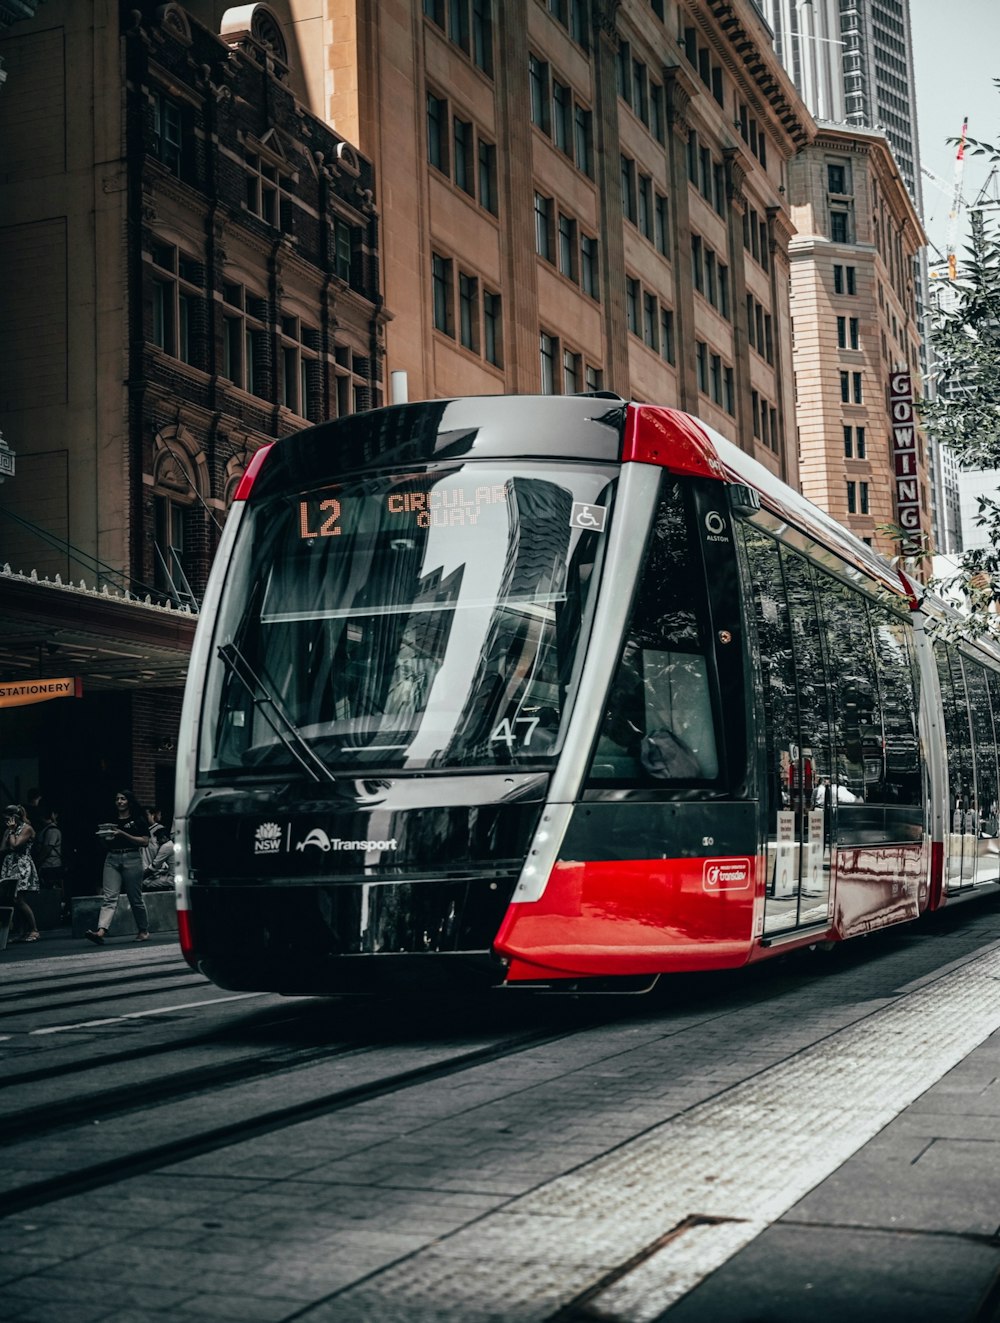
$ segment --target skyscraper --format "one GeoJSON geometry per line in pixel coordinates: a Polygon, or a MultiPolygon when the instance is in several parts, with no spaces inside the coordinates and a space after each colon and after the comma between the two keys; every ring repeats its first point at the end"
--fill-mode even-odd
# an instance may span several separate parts
{"type": "Polygon", "coordinates": [[[778,55],[815,118],[885,131],[907,187],[920,212],[922,206],[909,0],[805,0],[767,0],[778,55]]]}

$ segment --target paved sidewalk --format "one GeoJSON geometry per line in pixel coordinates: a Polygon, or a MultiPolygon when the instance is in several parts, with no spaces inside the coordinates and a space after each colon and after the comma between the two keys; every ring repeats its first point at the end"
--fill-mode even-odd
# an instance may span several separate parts
{"type": "Polygon", "coordinates": [[[174,945],[179,950],[177,931],[151,932],[148,942],[139,944],[132,935],[107,939],[103,947],[98,947],[85,939],[75,938],[68,925],[54,929],[43,930],[38,941],[30,943],[9,941],[5,949],[0,950],[0,982],[5,969],[59,956],[77,956],[86,951],[112,950],[169,945],[174,945]]]}
{"type": "MultiPolygon", "coordinates": [[[[998,1323],[1000,1308],[1000,1032],[976,1048],[828,1178],[662,1317],[668,1323],[998,1323]]],[[[812,1119],[805,1114],[801,1124],[808,1130],[812,1119]]]]}

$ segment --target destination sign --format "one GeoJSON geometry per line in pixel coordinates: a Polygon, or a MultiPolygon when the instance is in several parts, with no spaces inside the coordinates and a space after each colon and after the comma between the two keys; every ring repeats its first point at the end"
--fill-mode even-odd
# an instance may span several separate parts
{"type": "Polygon", "coordinates": [[[421,528],[477,525],[483,509],[507,503],[507,483],[497,483],[477,486],[454,485],[396,490],[376,498],[348,497],[346,501],[320,493],[300,501],[298,509],[299,536],[306,540],[339,536],[344,530],[343,517],[353,503],[371,499],[377,504],[385,526],[397,521],[402,525],[409,524],[421,528]]]}

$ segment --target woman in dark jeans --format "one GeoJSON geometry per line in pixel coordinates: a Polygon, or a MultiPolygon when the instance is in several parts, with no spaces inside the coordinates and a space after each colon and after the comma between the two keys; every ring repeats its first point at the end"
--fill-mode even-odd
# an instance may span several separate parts
{"type": "Polygon", "coordinates": [[[147,913],[141,890],[143,866],[142,850],[149,842],[149,823],[146,814],[130,790],[121,790],[115,796],[116,818],[106,832],[99,832],[108,849],[104,865],[102,902],[97,929],[86,931],[85,938],[98,945],[102,945],[115,914],[119,896],[124,886],[137,928],[136,940],[145,940],[149,937],[147,913]]]}

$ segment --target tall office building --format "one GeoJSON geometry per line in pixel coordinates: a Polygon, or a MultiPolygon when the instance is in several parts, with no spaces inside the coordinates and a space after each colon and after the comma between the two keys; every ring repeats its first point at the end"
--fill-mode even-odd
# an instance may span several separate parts
{"type": "Polygon", "coordinates": [[[857,127],[880,129],[886,134],[905,182],[918,211],[922,211],[922,201],[909,0],[766,0],[778,55],[812,113],[818,118],[857,127]]]}

